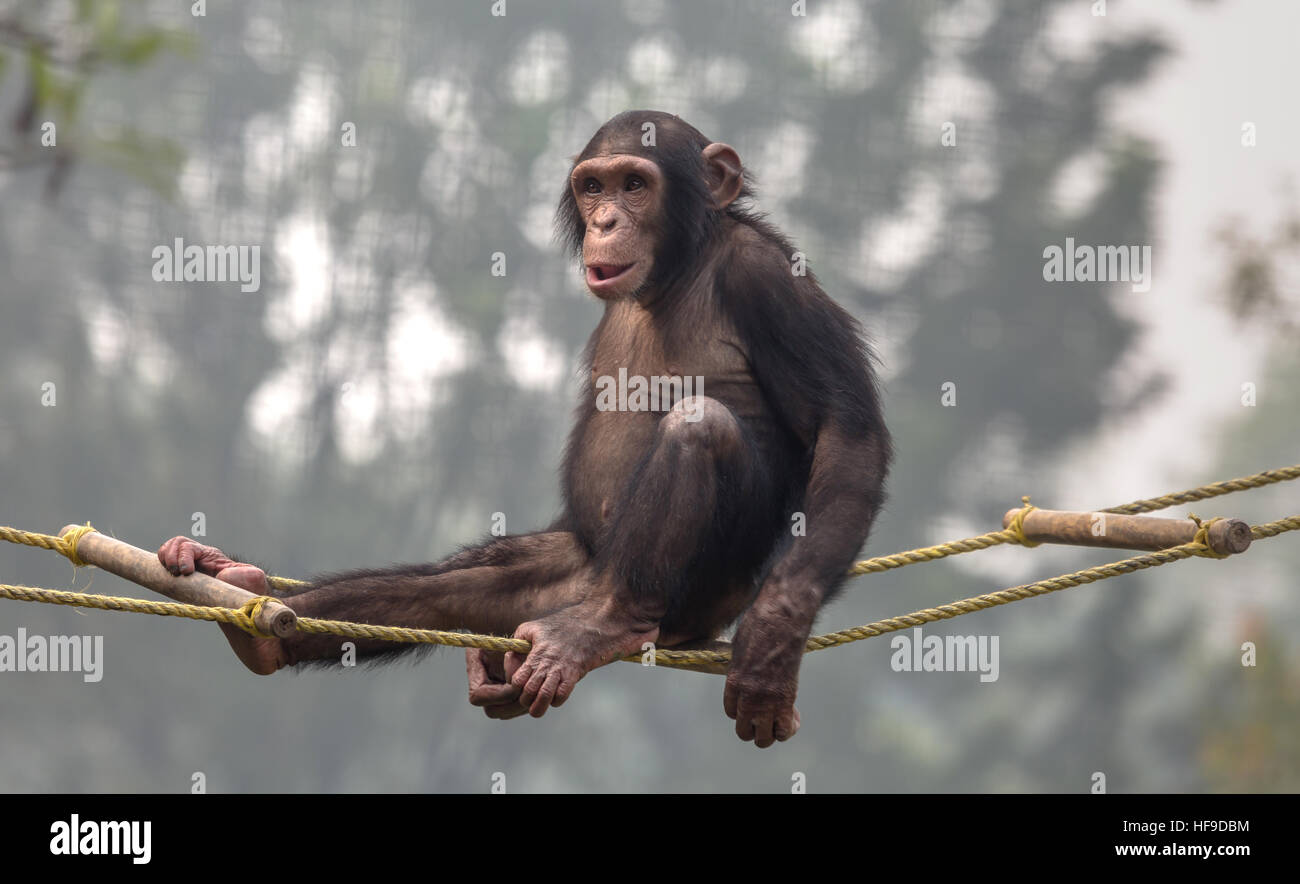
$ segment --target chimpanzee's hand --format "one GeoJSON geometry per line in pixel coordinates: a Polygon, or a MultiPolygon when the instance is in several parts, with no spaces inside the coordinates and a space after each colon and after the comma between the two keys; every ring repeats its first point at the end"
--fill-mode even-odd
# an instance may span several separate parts
{"type": "Polygon", "coordinates": [[[528,712],[528,708],[518,703],[522,690],[509,682],[519,665],[514,659],[507,665],[504,653],[469,647],[466,651],[466,658],[469,689],[469,701],[472,705],[482,707],[489,718],[504,720],[515,718],[528,712]]]}
{"type": "Polygon", "coordinates": [[[794,704],[798,686],[798,675],[807,633],[786,614],[765,613],[756,606],[745,617],[738,628],[733,645],[733,659],[726,678],[724,693],[724,709],[728,717],[736,721],[736,733],[742,740],[755,742],[756,746],[763,748],[792,737],[799,730],[800,718],[794,704]]]}
{"type": "MultiPolygon", "coordinates": [[[[199,572],[231,584],[259,596],[271,594],[265,572],[257,566],[233,561],[218,548],[202,545],[187,537],[177,536],[164,543],[158,551],[158,557],[163,566],[174,575],[181,576],[199,572]]],[[[236,655],[245,666],[256,674],[269,675],[292,662],[280,638],[260,638],[249,634],[233,624],[218,623],[236,655]]]]}

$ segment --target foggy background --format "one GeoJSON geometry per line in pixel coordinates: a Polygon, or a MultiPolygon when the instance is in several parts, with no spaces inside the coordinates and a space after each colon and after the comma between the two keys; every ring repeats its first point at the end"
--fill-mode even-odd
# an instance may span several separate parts
{"type": "MultiPolygon", "coordinates": [[[[568,164],[603,120],[628,107],[667,110],[736,148],[757,180],[758,206],[795,240],[829,293],[865,323],[882,358],[886,416],[898,447],[888,501],[864,557],[992,530],[1025,493],[1041,506],[1085,511],[1300,461],[1300,213],[1294,4],[1108,2],[1011,0],[809,1],[802,17],[786,2],[522,2],[386,2],[210,2],[203,17],[175,2],[0,2],[0,524],[49,533],[79,521],[148,550],[206,518],[205,541],[286,577],[440,557],[485,534],[499,511],[512,532],[541,528],[558,512],[557,465],[576,396],[578,352],[601,312],[550,235],[568,164]],[[1042,250],[1069,237],[1081,244],[1152,246],[1153,284],[1044,282],[1042,250]],[[154,282],[154,246],[260,245],[262,284],[154,282]],[[40,146],[44,122],[56,124],[57,147],[40,146]],[[957,406],[941,405],[943,383],[956,384],[957,406]],[[505,253],[507,275],[491,275],[494,252],[505,253]]],[[[1300,538],[1284,534],[1228,562],[1194,560],[932,625],[925,634],[998,635],[1001,674],[893,672],[887,636],[808,656],[801,671],[799,735],[766,751],[739,742],[722,710],[722,677],[614,663],[586,677],[569,703],[539,720],[492,721],[467,704],[463,652],[444,648],[417,665],[252,676],[211,624],[0,600],[0,633],[104,635],[104,680],[88,685],[78,673],[0,673],[0,792],[184,792],[202,771],[210,791],[487,791],[500,771],[511,791],[788,791],[798,771],[811,791],[1085,791],[1101,770],[1110,792],[1300,790],[1300,538]],[[1257,644],[1258,667],[1240,665],[1244,641],[1257,644]]],[[[1123,551],[1003,548],[852,580],[815,629],[839,629],[1124,557],[1123,551]]],[[[139,596],[148,591],[46,552],[0,543],[0,582],[139,596]]],[[[1158,514],[1242,517],[1253,524],[1300,512],[1294,482],[1158,514]]]]}

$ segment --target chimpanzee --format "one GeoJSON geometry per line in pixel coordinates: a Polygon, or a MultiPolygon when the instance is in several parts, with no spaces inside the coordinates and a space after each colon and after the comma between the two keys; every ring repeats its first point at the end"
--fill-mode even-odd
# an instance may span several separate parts
{"type": "MultiPolygon", "coordinates": [[[[586,284],[605,309],[583,355],[585,385],[562,463],[563,514],[547,531],[489,539],[433,564],[356,571],[318,578],[285,600],[301,616],[515,635],[533,643],[527,655],[467,651],[470,700],[493,718],[538,715],[564,702],[585,673],[656,642],[661,648],[714,637],[738,619],[723,705],[740,738],[764,747],[793,736],[800,723],[794,704],[802,653],[818,609],[838,590],[884,499],[883,483],[891,455],[870,354],[855,320],[826,295],[785,236],[752,209],[749,177],[733,147],[711,141],[675,115],[628,110],[602,125],[575,161],[558,208],[557,232],[584,267],[586,284]],[[646,398],[647,386],[665,395],[646,398]]],[[[313,635],[260,639],[223,624],[237,657],[260,675],[308,661],[338,660],[341,638],[313,635]]],[[[265,573],[181,536],[162,545],[158,557],[174,574],[202,571],[264,595],[265,573]]],[[[415,647],[379,641],[357,641],[358,655],[379,656],[415,647]]]]}

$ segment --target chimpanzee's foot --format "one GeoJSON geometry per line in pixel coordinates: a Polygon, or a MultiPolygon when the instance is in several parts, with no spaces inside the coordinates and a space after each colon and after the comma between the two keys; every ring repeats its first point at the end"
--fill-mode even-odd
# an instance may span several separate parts
{"type": "Polygon", "coordinates": [[[518,661],[518,668],[509,681],[522,692],[518,700],[535,717],[541,717],[550,706],[560,706],[570,695],[579,680],[592,670],[621,658],[641,651],[644,643],[656,641],[659,631],[657,624],[636,621],[617,610],[611,599],[597,597],[540,619],[521,624],[513,636],[531,641],[532,646],[525,657],[510,651],[506,660],[508,668],[518,661]]]}
{"type": "MultiPolygon", "coordinates": [[[[220,549],[201,544],[191,538],[177,535],[164,543],[157,553],[162,565],[171,573],[179,576],[199,572],[246,590],[258,596],[271,595],[265,572],[254,565],[232,561],[220,549]]],[[[237,657],[255,674],[268,675],[293,662],[284,643],[278,638],[258,638],[231,624],[219,623],[221,628],[237,657]]]]}
{"type": "MultiPolygon", "coordinates": [[[[259,638],[232,624],[218,623],[233,651],[249,670],[260,675],[268,675],[293,662],[283,641],[279,637],[259,638]]],[[[234,564],[216,573],[216,578],[258,595],[270,595],[265,573],[255,566],[246,564],[234,564]]]]}

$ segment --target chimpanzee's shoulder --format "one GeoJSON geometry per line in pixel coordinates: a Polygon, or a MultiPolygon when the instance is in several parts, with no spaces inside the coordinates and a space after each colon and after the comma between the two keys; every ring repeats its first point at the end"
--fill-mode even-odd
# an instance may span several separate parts
{"type": "Polygon", "coordinates": [[[740,218],[729,218],[724,228],[724,235],[731,258],[752,261],[774,261],[787,262],[794,248],[789,239],[775,227],[758,215],[747,215],[740,218]]]}
{"type": "Polygon", "coordinates": [[[785,300],[795,295],[789,256],[793,250],[779,233],[767,225],[757,226],[752,222],[739,222],[728,218],[717,257],[715,283],[724,299],[739,298],[742,304],[764,293],[785,300]]]}
{"type": "Polygon", "coordinates": [[[715,284],[724,308],[766,314],[779,320],[789,318],[793,313],[816,325],[828,322],[854,324],[846,312],[825,293],[802,253],[776,228],[757,217],[748,217],[742,220],[731,219],[725,230],[725,246],[720,253],[715,284]]]}

